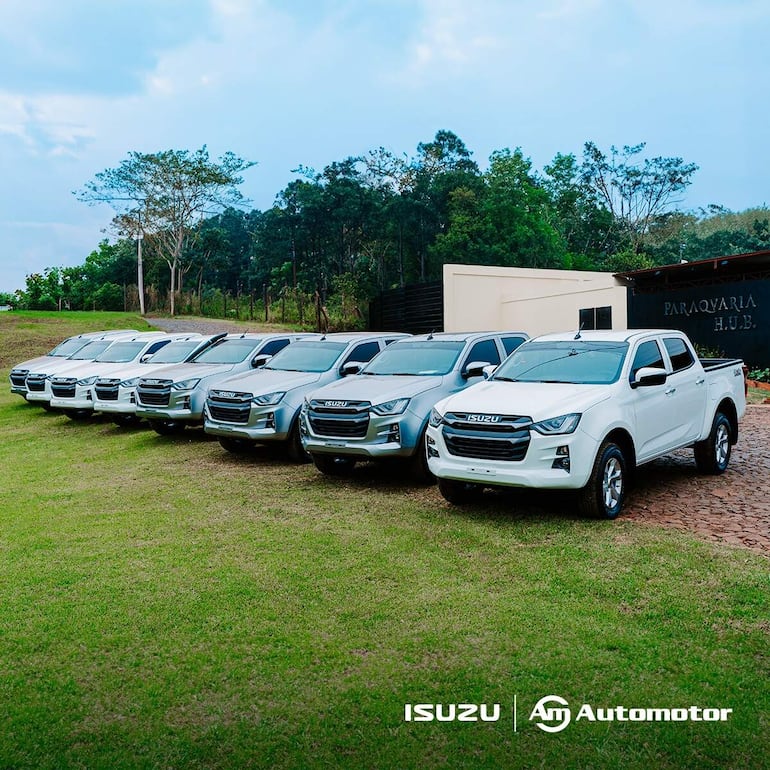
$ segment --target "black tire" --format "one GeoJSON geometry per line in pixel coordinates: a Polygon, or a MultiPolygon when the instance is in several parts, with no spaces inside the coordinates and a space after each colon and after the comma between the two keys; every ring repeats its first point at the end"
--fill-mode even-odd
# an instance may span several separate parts
{"type": "Polygon", "coordinates": [[[733,428],[729,418],[723,412],[717,412],[714,418],[709,436],[704,440],[694,444],[694,456],[698,471],[705,474],[716,475],[722,474],[728,467],[731,455],[733,428]]]}
{"type": "Polygon", "coordinates": [[[185,427],[184,423],[172,420],[156,419],[149,420],[149,423],[153,430],[160,435],[167,436],[181,433],[185,427]]]}
{"type": "Polygon", "coordinates": [[[435,482],[435,478],[429,469],[425,439],[425,430],[423,430],[414,455],[408,461],[409,474],[414,481],[421,484],[430,484],[435,482]]]}
{"type": "Polygon", "coordinates": [[[115,425],[122,427],[132,427],[138,425],[141,420],[134,414],[115,414],[112,419],[115,425]]]}
{"type": "Polygon", "coordinates": [[[444,498],[449,502],[456,505],[463,505],[473,501],[479,494],[480,488],[477,484],[450,479],[439,478],[437,481],[439,491],[444,498]]]}
{"type": "Polygon", "coordinates": [[[327,454],[313,454],[312,459],[315,466],[319,471],[325,475],[334,476],[344,476],[349,474],[353,469],[357,461],[350,457],[327,454]]]}
{"type": "Polygon", "coordinates": [[[288,457],[292,462],[304,464],[310,462],[311,458],[309,454],[305,449],[302,443],[299,425],[299,415],[294,420],[287,441],[287,453],[288,457]]]}
{"type": "Polygon", "coordinates": [[[75,409],[65,409],[64,412],[68,418],[74,421],[80,422],[84,421],[88,419],[92,416],[93,412],[89,410],[75,409]]]}
{"type": "Polygon", "coordinates": [[[221,447],[230,453],[240,455],[247,454],[254,451],[256,444],[248,439],[236,438],[220,437],[219,440],[221,447]]]}
{"type": "Polygon", "coordinates": [[[583,514],[590,517],[610,520],[617,518],[623,507],[628,479],[626,471],[626,459],[621,448],[610,440],[601,445],[593,466],[592,472],[586,485],[580,492],[579,507],[583,514]]]}

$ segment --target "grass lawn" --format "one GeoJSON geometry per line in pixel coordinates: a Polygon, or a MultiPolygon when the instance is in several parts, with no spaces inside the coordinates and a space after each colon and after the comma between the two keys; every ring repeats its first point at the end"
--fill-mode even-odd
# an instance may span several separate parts
{"type": "Polygon", "coordinates": [[[770,764],[770,561],[758,555],[623,521],[600,522],[580,520],[562,498],[532,503],[513,495],[493,495],[473,509],[452,509],[433,488],[404,484],[399,468],[362,466],[348,480],[334,481],[263,451],[246,458],[229,455],[199,430],[165,438],[143,428],[123,430],[100,418],[81,424],[31,406],[8,392],[9,366],[46,349],[67,334],[93,328],[144,327],[143,320],[123,314],[2,314],[0,318],[0,731],[0,768],[516,768],[749,768],[770,764]],[[734,709],[727,722],[574,722],[583,702],[598,707],[685,708],[695,706],[734,709]],[[406,723],[404,703],[500,703],[501,721],[486,723],[406,723]],[[528,717],[539,697],[561,695],[573,708],[573,722],[559,734],[544,733],[528,717]],[[517,732],[513,731],[511,707],[515,696],[518,708],[517,732]]]}

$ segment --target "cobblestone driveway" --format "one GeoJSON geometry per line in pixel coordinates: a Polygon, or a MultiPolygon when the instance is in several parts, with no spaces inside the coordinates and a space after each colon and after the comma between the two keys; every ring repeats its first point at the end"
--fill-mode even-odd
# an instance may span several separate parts
{"type": "Polygon", "coordinates": [[[695,468],[692,450],[679,451],[640,469],[638,483],[628,502],[623,518],[644,523],[651,523],[694,533],[709,540],[744,546],[770,555],[770,406],[754,405],[749,407],[741,424],[741,433],[738,444],[734,446],[729,468],[723,476],[706,476],[698,474],[695,468]]]}

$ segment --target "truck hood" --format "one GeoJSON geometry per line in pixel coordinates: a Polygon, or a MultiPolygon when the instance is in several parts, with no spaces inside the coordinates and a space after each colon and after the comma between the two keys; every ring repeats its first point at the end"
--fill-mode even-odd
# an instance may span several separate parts
{"type": "MultiPolygon", "coordinates": [[[[162,370],[158,374],[158,378],[171,380],[175,382],[179,382],[195,378],[204,378],[216,374],[225,375],[236,365],[230,364],[223,364],[185,363],[166,366],[162,366],[162,370]]],[[[140,376],[147,377],[155,378],[159,366],[153,367],[148,363],[140,376]]]]}
{"type": "Polygon", "coordinates": [[[250,393],[256,396],[278,391],[286,391],[301,387],[310,386],[317,382],[326,373],[288,371],[264,369],[259,369],[231,377],[217,383],[216,389],[250,393]]]}
{"type": "Polygon", "coordinates": [[[118,363],[83,361],[80,366],[73,368],[69,368],[56,372],[54,376],[71,377],[77,377],[79,380],[94,376],[103,377],[109,377],[114,373],[119,372],[128,365],[124,362],[118,363]]]}
{"type": "Polygon", "coordinates": [[[126,380],[138,377],[157,377],[161,371],[169,369],[179,365],[174,363],[161,364],[141,363],[135,362],[127,364],[119,364],[120,368],[110,372],[109,375],[112,378],[119,378],[122,380],[126,380]]]}
{"type": "Polygon", "coordinates": [[[603,385],[583,385],[552,383],[518,383],[490,381],[476,384],[438,403],[437,408],[442,414],[448,412],[469,412],[487,414],[528,415],[535,422],[571,413],[582,413],[610,397],[611,386],[603,385]]]}
{"type": "Polygon", "coordinates": [[[38,372],[41,367],[42,371],[46,371],[46,366],[56,362],[69,360],[65,357],[55,356],[50,356],[44,355],[28,360],[13,366],[12,369],[28,370],[30,372],[38,372]]]}
{"type": "MultiPolygon", "coordinates": [[[[92,362],[89,360],[83,360],[75,361],[68,358],[50,357],[46,361],[34,368],[29,367],[29,373],[49,375],[63,373],[77,370],[89,366],[92,362]]],[[[13,368],[28,368],[20,365],[13,368]]]]}
{"type": "Polygon", "coordinates": [[[443,381],[443,376],[358,375],[344,378],[323,387],[313,393],[313,398],[318,399],[350,400],[355,401],[368,401],[374,405],[388,401],[408,397],[414,397],[428,390],[439,387],[443,381]]]}

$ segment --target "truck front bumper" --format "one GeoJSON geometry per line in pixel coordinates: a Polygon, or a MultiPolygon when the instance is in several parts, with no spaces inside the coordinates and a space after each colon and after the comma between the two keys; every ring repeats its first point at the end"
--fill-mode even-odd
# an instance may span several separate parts
{"type": "Polygon", "coordinates": [[[205,432],[216,436],[243,439],[257,443],[286,441],[297,413],[297,409],[287,404],[280,403],[274,406],[266,406],[262,407],[252,404],[249,411],[248,421],[244,423],[239,423],[213,419],[206,408],[204,412],[204,428],[205,432]]]}
{"type": "Polygon", "coordinates": [[[124,388],[120,387],[118,391],[118,398],[115,400],[102,400],[95,398],[93,405],[94,410],[101,413],[116,414],[135,414],[137,407],[135,397],[135,388],[124,388]]]}
{"type": "Polygon", "coordinates": [[[440,427],[429,426],[426,435],[429,470],[437,477],[468,482],[486,486],[522,487],[540,489],[579,489],[585,486],[590,476],[597,448],[596,441],[578,428],[574,433],[544,436],[534,431],[530,431],[530,440],[524,457],[520,460],[511,461],[461,456],[450,453],[440,427]]]}

